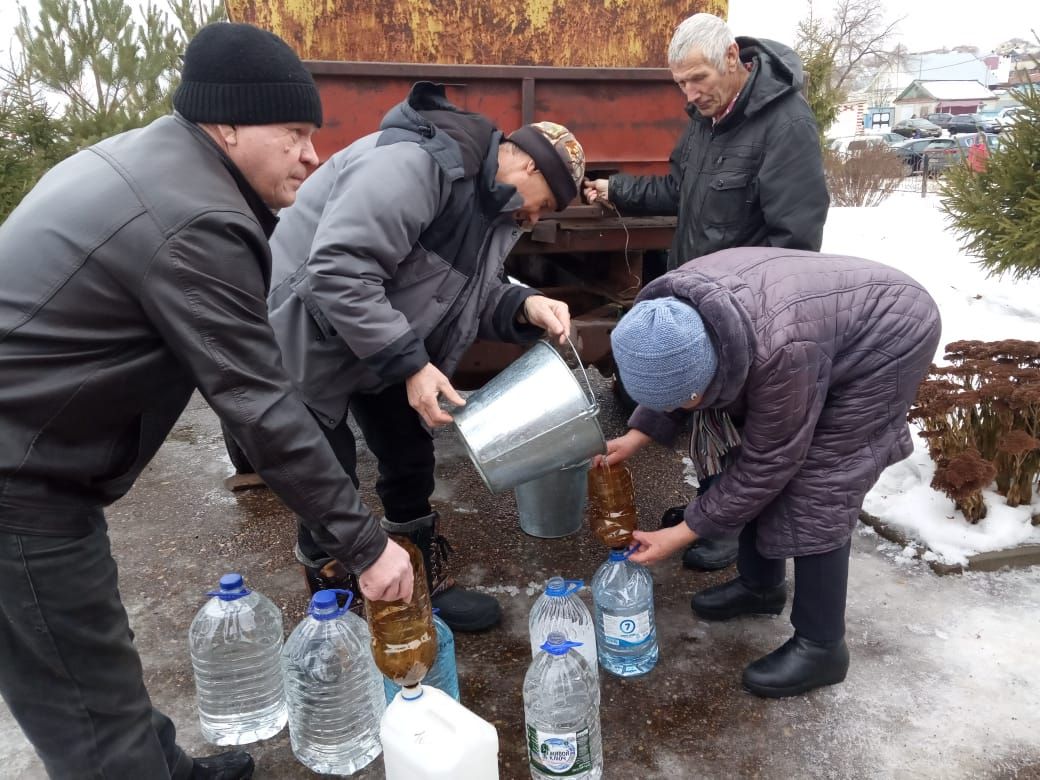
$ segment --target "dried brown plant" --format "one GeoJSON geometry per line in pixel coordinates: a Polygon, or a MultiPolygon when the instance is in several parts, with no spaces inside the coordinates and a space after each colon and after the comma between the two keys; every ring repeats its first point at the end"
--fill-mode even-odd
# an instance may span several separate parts
{"type": "Polygon", "coordinates": [[[968,519],[975,523],[986,515],[980,491],[995,479],[998,493],[1006,497],[1009,506],[1018,506],[1030,502],[1040,474],[1040,342],[1009,340],[991,342],[968,340],[953,342],[946,346],[945,356],[950,363],[931,367],[929,376],[921,385],[908,419],[919,423],[937,469],[932,485],[952,497],[968,519]],[[991,469],[993,473],[983,485],[976,485],[974,481],[985,478],[991,469]]]}

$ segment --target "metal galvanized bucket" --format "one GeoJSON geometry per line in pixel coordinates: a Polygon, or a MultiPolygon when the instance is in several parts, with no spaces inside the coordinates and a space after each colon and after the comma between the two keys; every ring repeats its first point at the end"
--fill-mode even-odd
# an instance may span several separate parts
{"type": "Polygon", "coordinates": [[[521,529],[527,534],[542,538],[556,538],[571,535],[582,528],[587,498],[587,476],[591,461],[587,461],[552,472],[536,479],[516,486],[515,494],[521,529]]]}
{"type": "Polygon", "coordinates": [[[579,382],[561,355],[548,343],[540,341],[480,389],[469,395],[465,406],[454,412],[454,425],[479,474],[492,493],[500,493],[565,467],[580,463],[605,450],[605,441],[597,418],[598,406],[583,367],[585,385],[579,382]]]}

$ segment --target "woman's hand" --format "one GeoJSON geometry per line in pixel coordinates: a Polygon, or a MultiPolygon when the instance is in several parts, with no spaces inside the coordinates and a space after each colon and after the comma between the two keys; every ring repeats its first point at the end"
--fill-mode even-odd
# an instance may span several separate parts
{"type": "Polygon", "coordinates": [[[606,444],[608,454],[595,456],[593,460],[593,466],[597,467],[605,464],[609,466],[625,461],[652,441],[651,437],[635,429],[630,429],[627,433],[620,437],[610,440],[606,444]]]}
{"type": "Polygon", "coordinates": [[[674,554],[685,549],[699,538],[697,534],[688,527],[685,522],[681,522],[675,526],[655,531],[634,531],[633,536],[638,548],[629,556],[632,561],[642,564],[648,564],[655,563],[670,557],[674,554]]]}

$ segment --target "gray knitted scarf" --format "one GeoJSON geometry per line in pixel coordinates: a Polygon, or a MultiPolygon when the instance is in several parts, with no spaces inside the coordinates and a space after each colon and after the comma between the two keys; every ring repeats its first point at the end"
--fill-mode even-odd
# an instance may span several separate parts
{"type": "Polygon", "coordinates": [[[728,414],[720,409],[706,409],[693,412],[691,417],[692,429],[689,452],[699,483],[706,478],[721,473],[727,464],[731,450],[739,445],[741,441],[740,436],[728,414]]]}

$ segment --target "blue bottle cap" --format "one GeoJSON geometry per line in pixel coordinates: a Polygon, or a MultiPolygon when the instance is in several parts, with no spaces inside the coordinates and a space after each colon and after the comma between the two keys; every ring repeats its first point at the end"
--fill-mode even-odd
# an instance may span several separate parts
{"type": "Polygon", "coordinates": [[[541,645],[541,649],[552,655],[561,656],[567,653],[570,649],[582,646],[583,643],[568,641],[563,633],[558,631],[554,631],[549,633],[545,642],[541,645]]]}
{"type": "Polygon", "coordinates": [[[220,589],[217,591],[210,591],[207,595],[218,598],[223,601],[233,601],[246,596],[252,592],[249,589],[244,587],[242,575],[235,573],[227,573],[222,576],[219,581],[220,589]]]}
{"type": "Polygon", "coordinates": [[[312,597],[312,607],[316,609],[321,609],[338,608],[337,599],[337,594],[331,590],[320,590],[312,597]]]}
{"type": "Polygon", "coordinates": [[[618,562],[626,560],[628,556],[626,549],[612,549],[610,553],[609,560],[612,562],[618,562]]]}
{"type": "Polygon", "coordinates": [[[307,611],[308,615],[320,621],[331,620],[345,614],[350,608],[354,595],[351,590],[343,589],[323,589],[316,592],[313,596],[307,611]],[[341,609],[338,605],[338,594],[346,594],[345,605],[341,609]]]}
{"type": "Polygon", "coordinates": [[[547,596],[555,598],[567,596],[581,589],[584,585],[583,580],[566,580],[558,576],[553,576],[547,581],[545,592],[547,596]]]}

